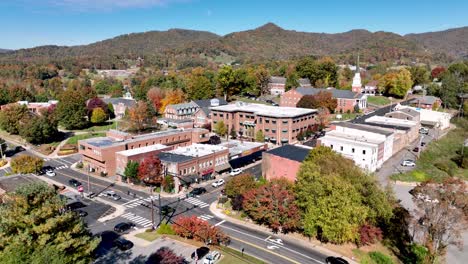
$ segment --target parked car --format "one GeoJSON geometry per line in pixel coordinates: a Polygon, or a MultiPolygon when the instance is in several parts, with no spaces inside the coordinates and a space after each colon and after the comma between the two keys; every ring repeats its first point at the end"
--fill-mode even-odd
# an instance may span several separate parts
{"type": "Polygon", "coordinates": [[[420,146],[423,147],[426,145],[426,142],[421,142],[420,146]]]}
{"type": "Polygon", "coordinates": [[[120,250],[124,251],[132,248],[135,245],[132,242],[123,238],[119,238],[115,240],[114,239],[113,245],[120,249],[120,250]]]}
{"type": "Polygon", "coordinates": [[[420,151],[419,147],[415,147],[414,149],[413,147],[413,152],[419,152],[420,151]]]}
{"type": "Polygon", "coordinates": [[[114,226],[114,231],[119,233],[123,233],[127,231],[136,225],[130,222],[122,222],[114,226]]]}
{"type": "Polygon", "coordinates": [[[242,169],[238,168],[231,170],[230,174],[231,176],[235,176],[240,174],[242,173],[242,169]]]}
{"type": "Polygon", "coordinates": [[[280,105],[274,102],[270,104],[273,106],[278,106],[280,105]]]}
{"type": "Polygon", "coordinates": [[[56,173],[52,170],[46,170],[45,174],[50,177],[52,177],[56,176],[56,173]]]}
{"type": "Polygon", "coordinates": [[[209,253],[210,249],[207,247],[199,247],[201,248],[197,248],[191,255],[191,258],[194,259],[200,260],[201,259],[206,255],[209,253]]]}
{"type": "Polygon", "coordinates": [[[205,264],[212,264],[216,262],[220,259],[221,255],[220,252],[216,251],[212,251],[212,252],[208,254],[205,258],[203,262],[205,264]]]}
{"type": "Polygon", "coordinates": [[[77,210],[77,209],[86,207],[86,205],[81,202],[77,201],[73,202],[72,202],[66,205],[66,209],[69,210],[77,210]]]}
{"type": "Polygon", "coordinates": [[[106,191],[102,193],[104,196],[110,198],[114,200],[120,200],[121,198],[121,196],[120,196],[113,191],[106,191]]]}
{"type": "Polygon", "coordinates": [[[338,257],[336,257],[330,256],[326,258],[325,261],[328,264],[349,264],[349,262],[342,258],[338,257]]]}
{"type": "Polygon", "coordinates": [[[224,183],[225,185],[225,183],[224,179],[220,179],[216,180],[216,181],[212,183],[212,187],[216,188],[217,187],[222,186],[224,183]]]}
{"type": "Polygon", "coordinates": [[[422,127],[419,129],[419,133],[421,134],[425,134],[426,136],[429,132],[429,129],[424,127],[422,127]]]}
{"type": "Polygon", "coordinates": [[[203,187],[197,187],[199,188],[195,188],[187,194],[189,195],[187,196],[192,197],[198,195],[200,195],[207,192],[207,190],[203,187]]]}
{"type": "Polygon", "coordinates": [[[161,213],[163,216],[167,216],[171,214],[175,211],[175,209],[167,205],[165,205],[161,207],[161,213]]]}
{"type": "Polygon", "coordinates": [[[69,182],[69,184],[75,187],[81,186],[82,185],[81,182],[77,181],[79,180],[73,179],[71,179],[67,182],[69,182]]]}
{"type": "Polygon", "coordinates": [[[77,209],[79,210],[74,210],[74,211],[78,216],[82,217],[86,217],[88,214],[86,211],[82,210],[81,210],[77,209]]]}
{"type": "Polygon", "coordinates": [[[402,166],[407,167],[414,167],[416,165],[414,161],[412,160],[403,160],[401,164],[402,166]]]}

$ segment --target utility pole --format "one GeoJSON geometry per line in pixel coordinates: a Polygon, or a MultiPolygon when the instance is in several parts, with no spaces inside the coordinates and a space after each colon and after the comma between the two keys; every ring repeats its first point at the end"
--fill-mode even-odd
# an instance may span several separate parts
{"type": "Polygon", "coordinates": [[[161,206],[162,208],[161,203],[161,198],[159,193],[158,195],[158,202],[159,218],[159,224],[161,224],[162,220],[162,215],[161,206]]]}
{"type": "Polygon", "coordinates": [[[91,192],[90,189],[90,166],[88,163],[87,174],[87,185],[88,197],[89,197],[91,192]]]}
{"type": "Polygon", "coordinates": [[[154,211],[153,194],[153,186],[150,186],[150,192],[151,208],[151,212],[152,226],[152,230],[156,229],[155,228],[154,221],[154,211]]]}

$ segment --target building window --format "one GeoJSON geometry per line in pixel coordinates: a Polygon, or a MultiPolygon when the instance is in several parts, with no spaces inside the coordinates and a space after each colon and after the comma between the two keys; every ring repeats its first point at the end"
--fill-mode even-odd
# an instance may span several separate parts
{"type": "Polygon", "coordinates": [[[340,146],[340,151],[343,151],[343,146],[340,146]]]}
{"type": "Polygon", "coordinates": [[[282,131],[283,133],[287,133],[289,131],[287,129],[283,129],[282,131]]]}
{"type": "Polygon", "coordinates": [[[276,124],[276,120],[272,120],[272,123],[275,124],[276,124]]]}
{"type": "Polygon", "coordinates": [[[240,114],[239,117],[242,118],[243,118],[243,114],[240,114]]]}
{"type": "Polygon", "coordinates": [[[267,123],[270,123],[270,120],[269,119],[265,119],[266,124],[267,123]]]}
{"type": "Polygon", "coordinates": [[[355,149],[353,147],[352,149],[352,153],[355,153],[355,149]]]}
{"type": "Polygon", "coordinates": [[[330,147],[333,151],[333,145],[330,145],[330,147]]]}
{"type": "Polygon", "coordinates": [[[259,120],[259,124],[262,124],[262,118],[260,116],[259,120]]]}
{"type": "Polygon", "coordinates": [[[274,129],[270,130],[273,132],[271,133],[276,133],[276,130],[274,129]]]}
{"type": "Polygon", "coordinates": [[[265,132],[269,132],[269,129],[267,128],[265,128],[265,132]]]}
{"type": "Polygon", "coordinates": [[[361,152],[365,155],[366,154],[366,150],[364,150],[361,152]]]}
{"type": "Polygon", "coordinates": [[[288,124],[288,121],[287,120],[283,120],[282,123],[284,124],[288,124]]]}
{"type": "Polygon", "coordinates": [[[214,115],[216,118],[217,114],[218,113],[213,113],[213,117],[214,115]]]}
{"type": "Polygon", "coordinates": [[[220,114],[221,119],[223,116],[224,118],[224,114],[220,114]]]}

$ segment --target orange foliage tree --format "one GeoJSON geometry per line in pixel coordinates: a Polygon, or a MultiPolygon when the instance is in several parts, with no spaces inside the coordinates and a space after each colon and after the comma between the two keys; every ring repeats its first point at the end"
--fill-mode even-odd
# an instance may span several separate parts
{"type": "Polygon", "coordinates": [[[218,227],[212,226],[205,220],[199,219],[195,216],[179,216],[173,223],[172,227],[176,234],[182,237],[199,241],[203,241],[204,243],[217,245],[221,244],[225,244],[229,242],[229,237],[222,232],[218,227]]]}
{"type": "Polygon", "coordinates": [[[161,106],[159,109],[159,113],[164,113],[165,110],[168,105],[172,104],[176,104],[181,103],[185,101],[185,96],[184,92],[180,89],[175,89],[167,92],[165,97],[163,98],[161,102],[161,106]]]}

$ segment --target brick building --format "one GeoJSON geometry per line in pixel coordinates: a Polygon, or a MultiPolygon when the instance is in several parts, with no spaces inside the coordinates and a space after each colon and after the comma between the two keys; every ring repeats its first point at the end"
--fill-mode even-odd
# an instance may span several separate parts
{"type": "Polygon", "coordinates": [[[168,146],[177,147],[188,146],[194,143],[208,142],[209,138],[209,131],[205,129],[195,128],[186,130],[176,129],[135,136],[127,133],[113,130],[108,131],[106,137],[92,138],[78,141],[78,145],[79,153],[82,154],[82,160],[85,166],[89,166],[90,170],[97,173],[104,173],[108,175],[116,175],[116,152],[139,148],[158,144],[162,144],[168,146]]]}
{"type": "Polygon", "coordinates": [[[218,122],[223,121],[229,131],[233,130],[245,137],[254,139],[257,132],[261,130],[264,133],[266,141],[277,145],[291,143],[297,141],[297,135],[316,123],[315,117],[317,112],[315,109],[310,109],[287,107],[277,107],[260,104],[251,104],[240,102],[235,103],[237,104],[232,104],[221,106],[211,108],[212,114],[212,128],[218,122]]]}
{"type": "Polygon", "coordinates": [[[302,87],[298,87],[287,92],[282,95],[280,101],[280,106],[289,107],[295,107],[302,97],[306,95],[314,95],[320,92],[330,92],[332,95],[332,97],[337,99],[337,108],[334,110],[337,112],[348,112],[346,111],[354,112],[356,105],[359,109],[363,109],[367,108],[367,95],[362,94],[358,93],[348,90],[341,90],[333,88],[321,89],[323,88],[302,87]]]}
{"type": "Polygon", "coordinates": [[[128,162],[133,161],[140,163],[146,158],[150,156],[157,156],[160,152],[164,151],[168,151],[173,149],[173,147],[160,144],[154,144],[156,145],[151,145],[139,148],[132,149],[116,152],[116,175],[123,175],[128,162]]]}
{"type": "Polygon", "coordinates": [[[262,175],[265,179],[269,180],[281,178],[285,178],[293,182],[296,180],[296,175],[299,170],[302,163],[308,155],[310,151],[310,149],[293,145],[286,145],[265,152],[263,153],[262,162],[262,175]]]}
{"type": "Polygon", "coordinates": [[[284,94],[285,91],[286,79],[285,77],[273,76],[271,76],[268,84],[268,88],[269,90],[271,95],[279,95],[284,94]]]}
{"type": "Polygon", "coordinates": [[[193,101],[186,103],[168,105],[165,110],[164,114],[164,118],[169,122],[176,120],[191,120],[193,123],[192,127],[202,127],[207,124],[211,124],[211,112],[210,107],[213,107],[222,105],[226,105],[228,103],[222,98],[214,98],[212,99],[193,100],[193,101]]]}

